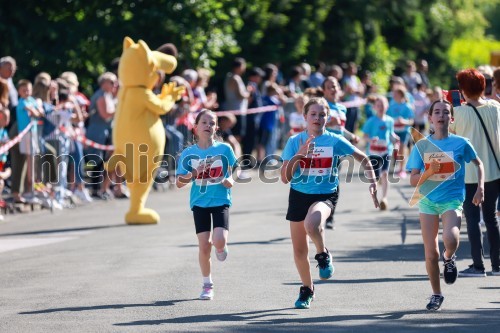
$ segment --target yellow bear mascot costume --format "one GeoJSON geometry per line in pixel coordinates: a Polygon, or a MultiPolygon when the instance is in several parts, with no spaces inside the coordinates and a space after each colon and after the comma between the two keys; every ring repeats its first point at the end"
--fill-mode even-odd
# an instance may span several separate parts
{"type": "Polygon", "coordinates": [[[175,58],[157,51],[151,51],[145,42],[140,39],[136,44],[130,37],[125,37],[118,70],[120,85],[117,110],[114,121],[113,135],[114,155],[109,161],[108,170],[114,170],[118,165],[121,174],[124,174],[130,193],[130,206],[125,218],[127,224],[157,224],[160,218],[157,212],[144,206],[154,179],[154,174],[162,159],[165,143],[165,131],[160,116],[170,111],[174,104],[182,95],[184,87],[177,87],[172,83],[163,86],[162,93],[158,96],[151,92],[159,77],[157,71],[161,70],[169,74],[175,70],[177,63],[175,58]]]}

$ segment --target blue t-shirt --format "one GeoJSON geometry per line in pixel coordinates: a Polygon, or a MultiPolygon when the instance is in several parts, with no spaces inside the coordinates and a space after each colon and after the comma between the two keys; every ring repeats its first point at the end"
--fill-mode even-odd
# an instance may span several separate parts
{"type": "MultiPolygon", "coordinates": [[[[274,110],[276,111],[272,111],[264,112],[261,117],[260,124],[260,128],[264,130],[271,131],[272,131],[276,128],[278,116],[278,110],[274,110]]],[[[276,96],[264,96],[263,99],[263,105],[266,106],[278,106],[281,104],[279,100],[276,96]]]]}
{"type": "MultiPolygon", "coordinates": [[[[309,148],[310,150],[306,158],[301,158],[300,165],[296,170],[291,181],[291,188],[300,192],[308,194],[327,194],[336,192],[338,184],[338,177],[336,165],[336,160],[341,156],[350,155],[355,151],[355,147],[344,138],[336,134],[326,130],[324,134],[313,139],[309,148]]],[[[309,136],[306,131],[302,132],[289,138],[283,152],[282,157],[284,161],[289,161],[294,157],[302,144],[306,142],[309,136]]]]}
{"type": "Polygon", "coordinates": [[[206,149],[201,149],[195,144],[185,149],[180,156],[177,168],[177,175],[185,175],[195,169],[201,163],[209,166],[203,174],[198,175],[197,179],[193,180],[190,195],[190,204],[191,210],[193,206],[206,207],[215,207],[225,205],[231,206],[231,190],[222,185],[223,179],[230,176],[229,167],[233,168],[237,166],[237,160],[232,148],[228,144],[216,141],[212,146],[206,149]]]}
{"type": "MultiPolygon", "coordinates": [[[[26,111],[25,107],[28,106],[35,108],[37,107],[37,103],[35,99],[31,96],[26,99],[22,98],[19,98],[18,104],[16,108],[16,114],[19,132],[20,132],[26,128],[29,124],[31,120],[27,110],[26,111]]],[[[33,128],[36,126],[34,124],[33,128]]]]}
{"type": "MultiPolygon", "coordinates": [[[[387,111],[387,115],[391,117],[396,121],[400,117],[407,120],[414,119],[414,113],[410,104],[408,103],[398,103],[394,101],[389,102],[389,107],[387,111]]],[[[409,131],[410,127],[409,125],[399,125],[395,123],[395,132],[398,133],[405,132],[409,131]]]]}
{"type": "Polygon", "coordinates": [[[347,109],[344,105],[327,101],[329,106],[330,112],[328,116],[327,123],[331,120],[331,117],[336,116],[340,117],[341,124],[336,126],[327,128],[327,130],[332,132],[336,134],[343,135],[343,131],[345,127],[346,119],[347,109]]]}
{"type": "Polygon", "coordinates": [[[465,197],[465,164],[477,158],[476,152],[468,139],[455,135],[450,134],[450,136],[441,140],[435,140],[430,136],[417,142],[411,153],[406,166],[407,170],[418,169],[422,172],[427,168],[432,160],[437,159],[441,164],[441,168],[440,172],[428,178],[420,187],[419,192],[432,202],[441,203],[456,200],[464,201],[465,197]]]}
{"type": "Polygon", "coordinates": [[[374,116],[368,119],[365,123],[362,129],[363,132],[368,135],[370,139],[378,137],[377,141],[370,140],[367,149],[367,153],[370,155],[377,155],[382,156],[391,153],[393,149],[393,145],[391,139],[393,133],[394,135],[394,119],[386,115],[385,114],[384,119],[380,119],[378,116],[374,116]]]}

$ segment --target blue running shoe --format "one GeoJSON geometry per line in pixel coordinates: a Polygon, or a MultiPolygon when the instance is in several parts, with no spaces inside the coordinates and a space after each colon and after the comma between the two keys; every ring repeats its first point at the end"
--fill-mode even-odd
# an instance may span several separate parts
{"type": "Polygon", "coordinates": [[[310,305],[313,299],[314,293],[315,292],[308,287],[304,286],[303,285],[300,289],[299,296],[295,303],[295,308],[300,309],[306,309],[310,308],[310,305]]]}
{"type": "Polygon", "coordinates": [[[333,274],[335,269],[331,262],[332,260],[331,255],[327,249],[327,252],[316,254],[315,258],[318,262],[318,265],[315,267],[319,267],[319,276],[321,280],[326,280],[332,277],[333,274]]]}

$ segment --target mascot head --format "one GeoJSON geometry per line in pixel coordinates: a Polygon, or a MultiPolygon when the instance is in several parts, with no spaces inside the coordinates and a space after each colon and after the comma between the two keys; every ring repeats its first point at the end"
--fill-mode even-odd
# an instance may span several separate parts
{"type": "Polygon", "coordinates": [[[148,46],[144,41],[140,40],[136,43],[129,37],[125,37],[123,44],[123,52],[121,56],[118,71],[120,81],[122,86],[129,87],[141,86],[152,89],[156,83],[159,77],[158,70],[162,70],[168,74],[172,73],[175,69],[177,65],[176,59],[172,56],[156,51],[151,51],[148,46]]]}

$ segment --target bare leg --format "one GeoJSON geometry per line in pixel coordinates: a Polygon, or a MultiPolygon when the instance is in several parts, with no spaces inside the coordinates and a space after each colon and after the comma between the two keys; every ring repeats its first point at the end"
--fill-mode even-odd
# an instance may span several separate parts
{"type": "Polygon", "coordinates": [[[306,231],[304,227],[304,221],[300,222],[290,222],[290,226],[292,242],[293,246],[294,258],[295,263],[303,285],[308,287],[311,289],[313,288],[313,284],[310,269],[310,265],[308,255],[309,246],[308,241],[308,237],[306,231]]]}
{"type": "Polygon", "coordinates": [[[201,272],[203,277],[208,277],[211,272],[211,257],[210,259],[211,252],[211,248],[212,244],[210,241],[210,237],[211,233],[208,231],[206,232],[202,232],[197,234],[199,245],[199,261],[201,272]]]}
{"type": "Polygon", "coordinates": [[[455,253],[457,249],[459,244],[459,240],[461,221],[461,213],[459,216],[456,211],[452,210],[446,212],[442,214],[443,230],[443,240],[446,251],[445,256],[450,259],[455,253]]]}
{"type": "Polygon", "coordinates": [[[228,230],[224,228],[219,227],[215,227],[213,231],[212,242],[214,246],[217,250],[222,250],[227,244],[228,234],[228,230]]]}
{"type": "Polygon", "coordinates": [[[432,289],[434,294],[441,294],[440,284],[439,257],[438,235],[439,225],[439,217],[436,215],[432,215],[420,213],[420,220],[422,236],[424,244],[426,265],[427,272],[429,277],[432,289]]]}
{"type": "Polygon", "coordinates": [[[327,219],[331,212],[331,208],[323,202],[316,202],[310,206],[309,210],[306,217],[304,221],[304,226],[307,234],[315,244],[317,253],[321,253],[326,252],[325,244],[324,239],[325,223],[327,219]]]}

